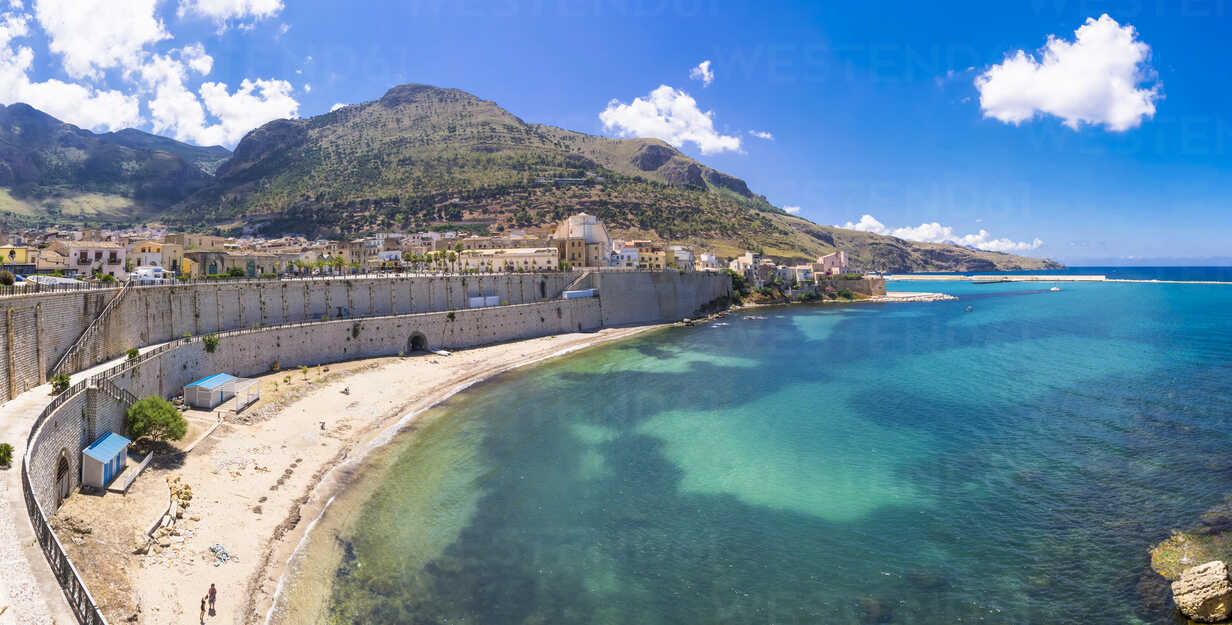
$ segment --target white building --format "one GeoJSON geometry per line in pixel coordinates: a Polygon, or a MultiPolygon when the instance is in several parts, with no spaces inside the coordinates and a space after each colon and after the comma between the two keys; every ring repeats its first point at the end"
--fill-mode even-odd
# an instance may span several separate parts
{"type": "Polygon", "coordinates": [[[613,252],[611,258],[610,266],[614,267],[631,268],[638,268],[639,256],[637,248],[633,247],[622,247],[618,250],[613,252]]]}
{"type": "Polygon", "coordinates": [[[78,274],[90,275],[97,271],[104,275],[109,275],[122,280],[128,276],[125,267],[126,251],[124,247],[112,242],[92,240],[80,241],[57,241],[50,246],[66,257],[68,269],[78,274]]]}
{"type": "Polygon", "coordinates": [[[718,271],[721,266],[715,254],[711,253],[700,253],[695,263],[696,269],[699,271],[718,271]]]}
{"type": "Polygon", "coordinates": [[[174,276],[170,271],[162,267],[154,266],[139,266],[128,276],[135,284],[146,285],[151,285],[164,284],[170,281],[174,276]]]}

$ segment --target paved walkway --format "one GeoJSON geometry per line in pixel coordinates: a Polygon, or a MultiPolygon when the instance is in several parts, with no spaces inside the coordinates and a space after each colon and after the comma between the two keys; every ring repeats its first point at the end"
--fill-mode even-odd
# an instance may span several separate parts
{"type": "MultiPolygon", "coordinates": [[[[21,482],[21,460],[24,456],[27,437],[36,418],[53,399],[50,384],[44,384],[26,392],[0,406],[0,442],[7,442],[14,447],[12,467],[6,471],[0,471],[0,582],[0,609],[8,607],[0,617],[0,625],[73,625],[76,619],[36,540],[26,508],[21,482]]],[[[70,376],[73,384],[122,362],[121,357],[70,376]]],[[[144,352],[158,346],[151,346],[140,351],[144,352]]]]}

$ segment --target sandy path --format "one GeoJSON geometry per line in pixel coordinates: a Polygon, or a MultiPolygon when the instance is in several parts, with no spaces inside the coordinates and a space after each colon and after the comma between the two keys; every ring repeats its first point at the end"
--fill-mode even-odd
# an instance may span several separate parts
{"type": "MultiPolygon", "coordinates": [[[[606,329],[596,333],[560,335],[461,351],[447,357],[433,355],[380,359],[343,379],[324,382],[267,419],[254,419],[254,424],[227,423],[186,457],[182,466],[141,476],[162,486],[167,475],[178,476],[192,487],[193,498],[182,525],[185,530],[170,548],[144,556],[132,555],[128,569],[135,600],[140,604],[142,624],[197,623],[199,601],[212,582],[218,586],[218,610],[206,623],[233,624],[260,622],[271,604],[285,565],[310,523],[319,515],[334,490],[330,470],[349,460],[355,460],[388,437],[388,430],[403,417],[427,408],[459,389],[525,363],[647,330],[643,328],[606,329]],[[221,543],[234,558],[215,567],[209,546],[221,543]]],[[[285,371],[270,377],[279,381],[303,375],[298,371],[285,371]]],[[[153,519],[139,519],[130,523],[147,524],[153,519]]],[[[314,368],[308,379],[319,375],[314,368]]]]}

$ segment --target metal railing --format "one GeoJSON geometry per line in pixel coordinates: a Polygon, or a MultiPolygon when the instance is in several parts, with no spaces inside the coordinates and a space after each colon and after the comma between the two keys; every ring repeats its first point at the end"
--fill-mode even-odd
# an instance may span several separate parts
{"type": "Polygon", "coordinates": [[[63,372],[64,366],[77,356],[82,348],[99,330],[102,326],[103,321],[108,314],[118,303],[126,293],[131,285],[131,281],[126,281],[115,296],[111,298],[101,311],[90,323],[77,339],[61,357],[51,371],[52,376],[63,372]]]}
{"type": "Polygon", "coordinates": [[[87,381],[82,380],[58,395],[38,416],[27,439],[26,452],[22,461],[22,485],[25,502],[36,540],[80,625],[107,625],[107,622],[87,588],[79,573],[69,558],[48,522],[33,492],[30,481],[28,462],[29,452],[44,423],[65,403],[86,390],[87,381]]]}
{"type": "MultiPolygon", "coordinates": [[[[582,270],[596,272],[656,272],[677,271],[673,268],[659,269],[630,267],[588,267],[549,271],[460,272],[456,271],[424,271],[386,270],[357,273],[345,273],[312,275],[288,274],[271,277],[251,276],[207,278],[174,278],[160,284],[132,284],[139,287],[160,286],[183,286],[203,284],[226,284],[246,282],[258,282],[265,283],[306,280],[317,281],[405,277],[495,277],[523,275],[546,275],[559,273],[568,274],[582,270]]],[[[119,284],[96,281],[73,284],[44,284],[26,281],[23,286],[0,286],[0,297],[33,295],[43,293],[64,293],[118,288],[119,284]]]]}
{"type": "Polygon", "coordinates": [[[131,406],[137,402],[138,398],[130,392],[114,384],[108,379],[103,379],[95,382],[96,388],[126,406],[131,406]]]}

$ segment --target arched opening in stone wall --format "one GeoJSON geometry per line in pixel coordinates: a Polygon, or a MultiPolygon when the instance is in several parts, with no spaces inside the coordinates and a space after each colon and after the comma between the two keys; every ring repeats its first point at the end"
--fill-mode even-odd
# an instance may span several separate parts
{"type": "Polygon", "coordinates": [[[408,340],[408,352],[427,351],[428,347],[426,336],[419,332],[414,332],[408,340]]]}
{"type": "Polygon", "coordinates": [[[62,504],[71,494],[71,464],[68,457],[68,453],[66,449],[62,449],[57,465],[55,485],[56,493],[56,501],[55,506],[57,510],[62,504]]]}
{"type": "Polygon", "coordinates": [[[546,280],[540,280],[539,285],[540,299],[547,299],[546,290],[546,280]]]}

